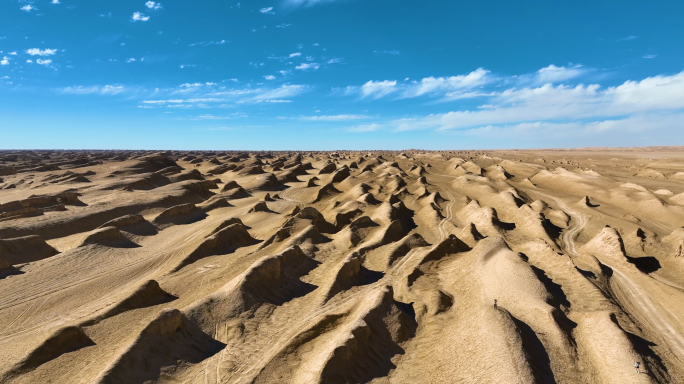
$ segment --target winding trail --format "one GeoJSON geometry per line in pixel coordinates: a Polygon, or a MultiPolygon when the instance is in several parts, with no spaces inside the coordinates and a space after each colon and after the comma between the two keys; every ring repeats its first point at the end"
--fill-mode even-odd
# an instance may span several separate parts
{"type": "MultiPolygon", "coordinates": [[[[624,306],[631,309],[630,314],[634,315],[641,323],[648,324],[658,335],[668,335],[661,339],[676,356],[684,364],[684,338],[682,334],[674,324],[679,324],[674,314],[656,300],[646,291],[619,269],[602,261],[601,262],[613,270],[612,283],[617,285],[617,295],[624,306]]],[[[564,250],[572,257],[579,256],[574,239],[579,232],[584,229],[588,221],[588,216],[571,208],[560,199],[556,197],[536,191],[533,192],[551,199],[564,211],[571,216],[573,225],[562,233],[561,238],[564,250]]],[[[657,279],[652,280],[657,283],[657,279]]]]}

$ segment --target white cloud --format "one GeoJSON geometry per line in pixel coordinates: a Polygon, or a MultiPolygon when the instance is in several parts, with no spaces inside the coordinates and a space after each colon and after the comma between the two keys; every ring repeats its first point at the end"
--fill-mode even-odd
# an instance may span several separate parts
{"type": "Polygon", "coordinates": [[[274,80],[276,77],[272,75],[267,75],[263,77],[267,80],[274,80]]]}
{"type": "Polygon", "coordinates": [[[647,59],[652,59],[657,57],[657,55],[653,54],[650,54],[642,56],[642,58],[647,59]]]}
{"type": "Polygon", "coordinates": [[[207,86],[209,87],[217,85],[216,83],[212,82],[207,82],[203,83],[185,83],[180,85],[181,88],[193,88],[207,86]]]}
{"type": "Polygon", "coordinates": [[[628,41],[633,40],[639,37],[635,35],[630,35],[630,36],[623,38],[618,39],[615,41],[628,41]]]}
{"type": "Polygon", "coordinates": [[[140,12],[134,12],[131,18],[132,21],[142,21],[144,22],[149,20],[151,18],[140,12]]]}
{"type": "Polygon", "coordinates": [[[404,93],[404,97],[416,97],[427,94],[431,94],[437,92],[452,92],[463,89],[469,89],[486,84],[489,81],[488,76],[490,71],[480,68],[465,75],[447,77],[441,77],[437,78],[433,77],[423,78],[421,81],[409,86],[404,93]]]}
{"type": "Polygon", "coordinates": [[[301,71],[307,71],[310,69],[315,70],[319,68],[321,66],[317,63],[302,63],[295,67],[295,69],[299,69],[301,71]]]}
{"type": "Polygon", "coordinates": [[[386,80],[384,81],[369,81],[362,86],[361,87],[361,93],[363,98],[371,96],[376,99],[383,97],[397,90],[396,86],[398,81],[390,81],[386,80]]]}
{"type": "Polygon", "coordinates": [[[275,88],[255,88],[231,89],[215,83],[186,83],[176,88],[157,90],[155,94],[167,95],[168,97],[151,100],[145,100],[140,103],[148,107],[201,108],[232,108],[235,104],[252,103],[286,103],[291,102],[290,98],[307,91],[309,87],[302,85],[285,85],[275,88]],[[211,87],[203,87],[206,85],[211,87]]]}
{"type": "Polygon", "coordinates": [[[316,70],[321,66],[317,63],[303,63],[295,67],[295,69],[300,70],[316,70]]]}
{"type": "Polygon", "coordinates": [[[555,83],[565,81],[579,76],[585,73],[587,71],[580,65],[576,65],[568,67],[563,67],[565,66],[558,67],[552,64],[547,67],[540,69],[537,73],[536,83],[540,84],[551,83],[555,83]]]}
{"type": "Polygon", "coordinates": [[[337,0],[285,0],[285,4],[291,7],[307,7],[322,3],[326,3],[335,1],[337,0]]]}
{"type": "Polygon", "coordinates": [[[83,95],[90,94],[111,95],[115,95],[121,93],[125,91],[125,87],[118,85],[107,85],[103,86],[97,86],[85,87],[81,86],[67,87],[62,89],[60,93],[69,94],[83,95]]]}
{"type": "Polygon", "coordinates": [[[260,9],[259,12],[263,14],[274,14],[273,9],[273,7],[265,7],[260,9]]]}
{"type": "Polygon", "coordinates": [[[332,64],[341,63],[343,60],[339,58],[332,58],[327,61],[326,64],[332,64]]]}
{"type": "Polygon", "coordinates": [[[301,53],[299,52],[295,52],[297,53],[293,53],[289,55],[289,58],[297,57],[301,56],[301,53]]]}
{"type": "Polygon", "coordinates": [[[30,48],[32,49],[28,49],[24,52],[32,56],[38,55],[39,56],[48,56],[53,55],[58,51],[55,49],[47,49],[41,50],[38,48],[30,48]]]}
{"type": "Polygon", "coordinates": [[[33,61],[29,59],[25,62],[28,63],[33,63],[33,61]]]}
{"type": "Polygon", "coordinates": [[[46,65],[46,66],[51,64],[52,62],[53,61],[48,59],[46,60],[38,59],[37,58],[36,63],[42,65],[46,65]]]}
{"type": "Polygon", "coordinates": [[[179,99],[157,100],[145,100],[141,103],[148,104],[153,104],[157,105],[164,104],[194,104],[198,103],[217,102],[221,102],[225,99],[215,98],[194,98],[192,99],[179,99]]]}
{"type": "Polygon", "coordinates": [[[134,62],[137,60],[134,58],[128,58],[127,60],[126,58],[126,63],[129,63],[134,62]]]}
{"type": "Polygon", "coordinates": [[[60,1],[58,0],[52,0],[51,3],[52,4],[60,4],[60,1]]]}
{"type": "Polygon", "coordinates": [[[350,114],[342,114],[340,115],[331,115],[309,116],[301,117],[302,120],[313,121],[340,121],[353,120],[366,119],[371,117],[366,115],[350,114]]]}
{"type": "Polygon", "coordinates": [[[4,56],[0,61],[0,65],[9,65],[9,60],[7,56],[4,56]]]}
{"type": "Polygon", "coordinates": [[[276,25],[276,28],[286,28],[290,26],[292,26],[292,24],[285,23],[281,23],[283,24],[276,25]]]}
{"type": "Polygon", "coordinates": [[[400,51],[396,50],[375,50],[374,53],[379,54],[400,55],[400,51]]]}
{"type": "Polygon", "coordinates": [[[428,129],[470,129],[491,126],[523,126],[534,123],[553,124],[564,124],[572,122],[589,126],[592,122],[597,123],[592,127],[611,127],[618,123],[609,123],[613,121],[629,122],[642,121],[646,127],[647,116],[661,121],[663,116],[684,111],[684,72],[669,76],[656,76],[637,81],[627,81],[620,85],[603,89],[597,84],[572,86],[547,84],[534,88],[511,88],[502,92],[489,94],[488,103],[474,110],[457,111],[414,118],[397,120],[388,123],[388,127],[397,130],[428,129]]]}
{"type": "Polygon", "coordinates": [[[15,51],[11,51],[13,52],[9,52],[8,54],[14,56],[18,55],[17,54],[17,52],[15,51]]]}
{"type": "Polygon", "coordinates": [[[369,132],[376,131],[384,128],[381,124],[374,123],[370,123],[372,124],[364,124],[353,127],[347,128],[347,131],[354,132],[369,132]]]}
{"type": "Polygon", "coordinates": [[[33,10],[37,10],[37,8],[29,4],[26,5],[20,8],[22,10],[27,12],[31,12],[33,10]]]}
{"type": "Polygon", "coordinates": [[[154,10],[158,10],[163,8],[161,3],[159,3],[152,1],[147,1],[145,4],[145,6],[149,9],[154,10]]]}
{"type": "MultiPolygon", "coordinates": [[[[396,81],[376,81],[372,80],[360,87],[353,86],[347,87],[345,94],[354,94],[360,92],[362,97],[381,98],[396,93],[398,98],[412,98],[424,96],[441,96],[440,101],[452,101],[462,99],[493,96],[494,93],[481,91],[487,86],[496,85],[517,84],[521,85],[530,84],[553,84],[574,79],[589,71],[580,65],[561,66],[549,65],[532,74],[528,74],[503,78],[492,75],[490,71],[483,68],[479,68],[467,74],[445,77],[438,77],[430,76],[417,81],[408,82],[408,77],[401,84],[396,81]]],[[[339,62],[337,61],[329,61],[328,63],[339,62]]]]}
{"type": "Polygon", "coordinates": [[[291,97],[296,96],[306,91],[308,87],[303,85],[283,85],[280,87],[275,89],[264,91],[251,99],[257,101],[269,101],[278,100],[291,97]]]}

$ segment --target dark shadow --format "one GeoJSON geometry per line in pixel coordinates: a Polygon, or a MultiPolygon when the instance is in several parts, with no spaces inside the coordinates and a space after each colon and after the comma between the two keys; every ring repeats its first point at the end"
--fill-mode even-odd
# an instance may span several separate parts
{"type": "Polygon", "coordinates": [[[555,225],[551,222],[548,220],[544,218],[542,221],[542,225],[545,231],[551,238],[555,239],[559,238],[563,230],[562,228],[555,225]]]}
{"type": "Polygon", "coordinates": [[[158,229],[154,225],[147,221],[143,221],[130,226],[123,226],[118,229],[138,236],[152,236],[158,234],[158,229]]]}
{"type": "Polygon", "coordinates": [[[572,339],[572,333],[577,326],[577,323],[569,319],[564,312],[559,309],[552,310],[552,315],[554,319],[558,325],[564,332],[568,337],[570,339],[572,339]]]}
{"type": "Polygon", "coordinates": [[[544,346],[532,328],[524,322],[511,315],[511,318],[516,326],[521,338],[523,348],[529,364],[537,383],[544,383],[555,384],[556,382],[553,372],[550,366],[550,358],[544,346]]]}
{"type": "Polygon", "coordinates": [[[548,292],[552,295],[553,299],[552,305],[557,308],[561,306],[568,308],[570,308],[571,304],[568,300],[566,295],[563,290],[561,285],[556,283],[550,278],[546,274],[543,270],[534,266],[530,266],[539,280],[545,287],[548,292]]]}
{"type": "Polygon", "coordinates": [[[627,261],[636,266],[641,272],[648,274],[656,271],[660,269],[661,265],[658,259],[652,256],[640,257],[636,258],[627,256],[627,261]]]}
{"type": "Polygon", "coordinates": [[[0,280],[4,279],[10,276],[20,275],[26,273],[22,271],[17,269],[12,266],[11,266],[7,268],[0,269],[0,280]]]}
{"type": "Polygon", "coordinates": [[[514,230],[516,228],[516,224],[514,223],[508,223],[498,220],[500,219],[494,218],[493,221],[495,225],[505,230],[510,231],[514,230]]]}
{"type": "Polygon", "coordinates": [[[392,300],[399,310],[394,320],[393,329],[391,333],[385,321],[384,317],[389,311],[388,305],[383,305],[374,309],[364,319],[367,326],[355,328],[352,332],[352,336],[344,345],[337,348],[323,369],[321,382],[334,384],[351,383],[367,383],[379,378],[386,377],[396,366],[391,360],[397,355],[402,355],[406,352],[399,344],[414,337],[417,327],[414,311],[408,309],[411,305],[404,305],[392,300]]]}
{"type": "Polygon", "coordinates": [[[59,357],[64,354],[76,351],[86,347],[96,345],[84,332],[80,327],[74,326],[70,326],[58,330],[31,352],[7,374],[9,377],[19,374],[34,370],[40,366],[59,357]]]}
{"type": "MultiPolygon", "coordinates": [[[[523,204],[524,206],[525,202],[519,198],[514,195],[513,194],[513,198],[516,205],[519,209],[523,204]]],[[[511,175],[510,175],[508,176],[515,177],[511,175]]]]}
{"type": "Polygon", "coordinates": [[[596,275],[592,272],[583,270],[577,267],[574,268],[580,273],[580,274],[586,278],[596,279],[596,275]]]}
{"type": "Polygon", "coordinates": [[[529,261],[529,257],[525,254],[521,252],[518,252],[517,254],[523,261],[527,262],[529,261]]]}
{"type": "Polygon", "coordinates": [[[619,323],[615,314],[611,314],[610,317],[613,322],[623,331],[631,343],[635,351],[646,360],[641,363],[648,372],[642,372],[642,374],[647,374],[648,376],[656,378],[659,382],[670,382],[669,377],[657,377],[652,373],[657,372],[662,372],[667,373],[668,369],[663,362],[661,357],[655,353],[652,347],[656,347],[656,344],[637,335],[631,333],[622,328],[619,323]]]}
{"type": "Polygon", "coordinates": [[[420,270],[416,268],[407,278],[409,287],[413,285],[417,279],[426,274],[420,270]]]}
{"type": "Polygon", "coordinates": [[[117,304],[104,314],[97,317],[82,324],[84,326],[88,326],[96,324],[103,320],[131,310],[150,307],[175,301],[178,297],[164,291],[155,280],[150,280],[140,287],[127,298],[117,304]]]}
{"type": "Polygon", "coordinates": [[[275,280],[255,282],[255,285],[248,288],[257,300],[275,305],[280,306],[296,298],[305,296],[317,289],[319,286],[301,281],[301,277],[306,275],[321,263],[308,257],[296,265],[289,265],[283,264],[281,267],[282,278],[275,280]]]}
{"type": "Polygon", "coordinates": [[[142,332],[138,338],[130,348],[126,350],[120,358],[102,378],[100,382],[104,384],[122,383],[139,384],[151,381],[155,381],[170,367],[177,367],[183,365],[200,363],[220,352],[226,345],[214,339],[206,334],[187,318],[183,315],[180,327],[175,332],[163,334],[142,332]]]}
{"type": "Polygon", "coordinates": [[[185,225],[194,223],[204,219],[209,216],[199,208],[187,214],[166,216],[167,217],[159,217],[152,221],[156,224],[160,224],[164,225],[166,224],[181,225],[185,225]]]}
{"type": "Polygon", "coordinates": [[[608,277],[612,277],[613,273],[613,271],[610,267],[603,264],[599,262],[599,265],[601,269],[602,274],[606,275],[608,277]]]}

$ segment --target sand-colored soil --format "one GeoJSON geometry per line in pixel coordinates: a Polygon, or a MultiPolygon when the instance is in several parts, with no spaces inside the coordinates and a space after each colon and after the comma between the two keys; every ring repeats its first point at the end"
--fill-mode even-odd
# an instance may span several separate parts
{"type": "Polygon", "coordinates": [[[655,148],[527,151],[369,152],[249,152],[0,151],[0,383],[673,383],[684,383],[684,147],[655,148]],[[636,361],[641,362],[642,374],[633,372],[636,361]]]}

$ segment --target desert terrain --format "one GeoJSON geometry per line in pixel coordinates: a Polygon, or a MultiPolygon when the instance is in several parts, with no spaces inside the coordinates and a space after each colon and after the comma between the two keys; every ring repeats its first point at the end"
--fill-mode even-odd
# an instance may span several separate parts
{"type": "Polygon", "coordinates": [[[0,151],[0,383],[669,383],[684,383],[684,147],[496,151],[256,152],[220,151],[0,151]],[[635,373],[634,362],[641,362],[641,374],[635,373]]]}

